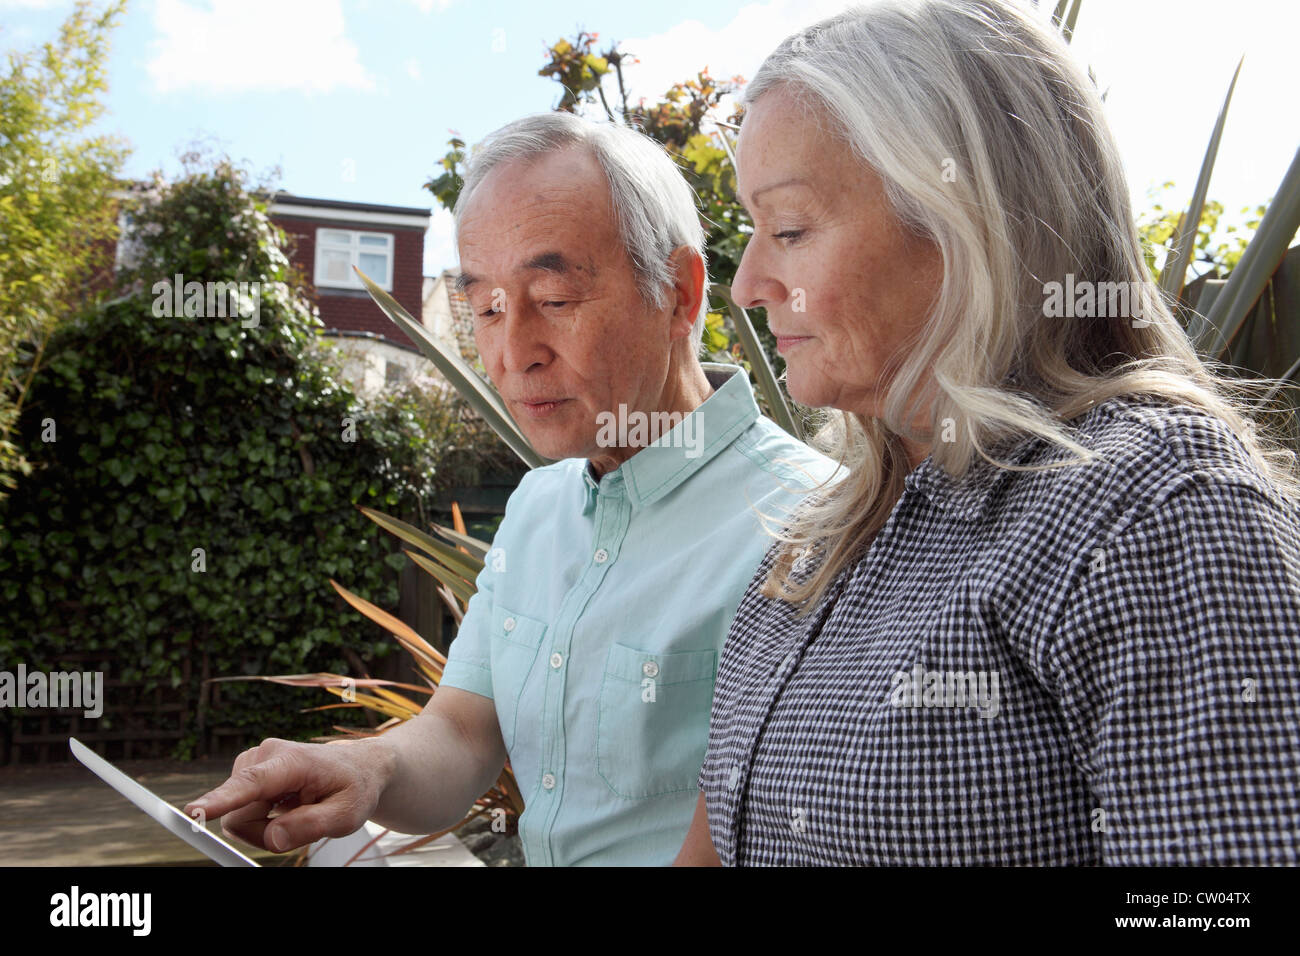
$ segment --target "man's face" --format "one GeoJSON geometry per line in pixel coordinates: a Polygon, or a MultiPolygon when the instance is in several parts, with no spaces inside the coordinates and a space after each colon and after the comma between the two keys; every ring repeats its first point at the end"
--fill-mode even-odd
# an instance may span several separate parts
{"type": "Polygon", "coordinates": [[[462,215],[458,238],[461,270],[475,318],[475,341],[487,372],[534,449],[548,458],[586,457],[603,473],[618,466],[634,449],[599,447],[597,415],[603,411],[618,413],[619,406],[649,412],[660,407],[668,374],[671,341],[688,331],[691,323],[673,319],[672,296],[663,310],[650,309],[639,295],[633,268],[618,235],[606,179],[596,160],[585,149],[569,148],[532,159],[503,164],[487,175],[462,215]]]}

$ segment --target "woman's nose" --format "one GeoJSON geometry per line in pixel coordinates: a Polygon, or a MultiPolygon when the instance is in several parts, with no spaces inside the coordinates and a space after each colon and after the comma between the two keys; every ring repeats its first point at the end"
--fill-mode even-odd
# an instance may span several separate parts
{"type": "Polygon", "coordinates": [[[752,237],[743,254],[732,284],[732,299],[740,308],[749,309],[766,307],[784,298],[781,284],[772,278],[764,276],[758,258],[754,253],[754,241],[752,237]]]}

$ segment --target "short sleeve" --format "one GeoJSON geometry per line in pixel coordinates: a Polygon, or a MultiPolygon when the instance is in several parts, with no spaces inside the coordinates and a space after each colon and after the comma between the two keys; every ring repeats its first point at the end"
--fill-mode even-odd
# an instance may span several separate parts
{"type": "Polygon", "coordinates": [[[1106,864],[1177,865],[1297,864],[1300,827],[1300,518],[1295,507],[1244,480],[1184,474],[1146,513],[1093,551],[1082,579],[1069,595],[1045,662],[1047,683],[1056,687],[1077,762],[1093,793],[1092,829],[1100,835],[1106,864]]]}
{"type": "MultiPolygon", "coordinates": [[[[489,551],[489,559],[476,579],[476,592],[469,600],[465,614],[449,647],[446,664],[439,686],[456,688],[472,692],[493,699],[490,639],[488,635],[488,626],[492,615],[493,595],[492,580],[496,573],[492,568],[489,551]]],[[[499,529],[497,539],[501,537],[499,529]]]]}

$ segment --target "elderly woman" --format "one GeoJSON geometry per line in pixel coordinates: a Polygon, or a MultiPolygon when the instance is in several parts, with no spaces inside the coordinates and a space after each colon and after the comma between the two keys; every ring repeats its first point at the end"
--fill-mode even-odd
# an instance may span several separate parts
{"type": "Polygon", "coordinates": [[[1245,394],[1202,364],[1145,271],[1120,160],[1095,92],[1054,33],[1015,8],[992,0],[878,4],[831,18],[783,42],[751,82],[737,156],[739,191],[755,223],[733,290],[741,305],[766,308],[795,400],[841,410],[837,452],[851,476],[810,496],[767,554],[739,607],[720,663],[698,809],[678,863],[769,864],[1296,864],[1300,821],[1300,490],[1293,457],[1250,421],[1245,394]]]}

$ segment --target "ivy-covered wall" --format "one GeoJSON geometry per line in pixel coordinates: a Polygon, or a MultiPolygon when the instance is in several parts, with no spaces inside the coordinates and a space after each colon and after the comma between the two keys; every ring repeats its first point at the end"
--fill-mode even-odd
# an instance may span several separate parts
{"type": "MultiPolygon", "coordinates": [[[[117,718],[112,686],[123,683],[161,688],[185,701],[191,725],[172,751],[182,757],[201,749],[196,719],[203,660],[211,676],[332,671],[347,673],[390,652],[392,642],[343,604],[328,583],[331,577],[381,606],[396,608],[398,572],[407,559],[353,505],[366,504],[414,520],[433,504],[443,436],[432,434],[429,412],[413,392],[365,405],[353,395],[318,344],[319,323],[281,247],[284,239],[246,187],[244,173],[223,162],[153,191],[134,212],[140,257],[113,302],[65,322],[53,337],[24,407],[17,440],[36,468],[0,506],[0,669],[54,670],[70,654],[116,660],[98,729],[110,729],[117,718]],[[190,282],[255,283],[216,316],[207,297],[173,296],[178,275],[190,292],[190,282]]],[[[251,738],[318,734],[340,719],[337,711],[300,715],[299,708],[324,703],[319,694],[250,681],[223,685],[221,723],[247,727],[251,738]]],[[[6,709],[0,717],[9,734],[23,712],[6,709]]]]}

